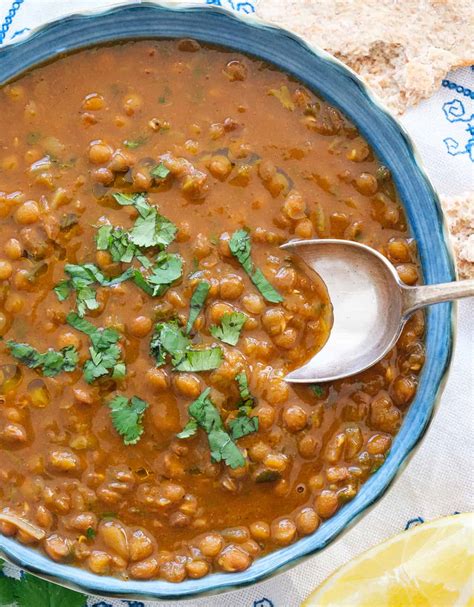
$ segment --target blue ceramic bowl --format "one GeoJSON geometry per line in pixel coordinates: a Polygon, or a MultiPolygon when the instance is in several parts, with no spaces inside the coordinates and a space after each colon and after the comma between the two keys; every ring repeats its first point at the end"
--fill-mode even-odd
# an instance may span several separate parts
{"type": "MultiPolygon", "coordinates": [[[[0,85],[24,71],[61,53],[97,44],[127,39],[192,37],[200,41],[224,46],[264,59],[292,75],[346,114],[357,126],[385,165],[390,167],[406,210],[411,230],[417,242],[425,283],[455,281],[455,272],[438,199],[419,163],[413,145],[402,128],[380,105],[354,73],[325,52],[308,46],[304,41],[285,30],[248,19],[243,20],[219,8],[175,7],[144,3],[119,7],[101,13],[74,15],[31,32],[25,40],[0,50],[0,85]]],[[[418,445],[430,421],[444,383],[453,345],[452,311],[450,303],[431,307],[427,312],[426,359],[417,394],[384,465],[366,483],[355,498],[310,536],[257,560],[248,570],[232,574],[216,573],[198,580],[187,580],[177,585],[163,581],[125,581],[109,577],[100,577],[84,570],[53,562],[39,552],[0,535],[0,555],[29,571],[54,582],[96,594],[142,599],[153,598],[182,598],[225,591],[255,582],[298,563],[302,559],[322,549],[353,524],[382,496],[405,465],[414,448],[418,445]]]]}

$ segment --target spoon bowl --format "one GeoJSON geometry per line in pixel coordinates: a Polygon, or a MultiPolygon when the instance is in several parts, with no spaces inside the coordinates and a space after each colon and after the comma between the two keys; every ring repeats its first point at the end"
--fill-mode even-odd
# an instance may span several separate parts
{"type": "Polygon", "coordinates": [[[280,247],[297,256],[312,270],[317,273],[326,286],[333,309],[333,325],[328,339],[322,349],[305,364],[286,375],[286,381],[294,383],[307,383],[332,381],[356,374],[370,367],[383,358],[395,344],[409,316],[416,310],[426,305],[474,295],[474,280],[470,280],[436,285],[409,287],[401,282],[395,269],[389,261],[377,251],[361,243],[336,239],[290,241],[280,247]]]}

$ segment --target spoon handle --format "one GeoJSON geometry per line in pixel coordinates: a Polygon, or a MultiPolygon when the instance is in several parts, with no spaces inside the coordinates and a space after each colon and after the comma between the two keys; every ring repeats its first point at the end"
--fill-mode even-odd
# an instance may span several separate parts
{"type": "Polygon", "coordinates": [[[403,304],[403,316],[408,316],[416,310],[428,305],[450,301],[466,297],[474,296],[474,279],[472,280],[465,280],[433,285],[426,285],[411,287],[403,287],[403,293],[404,297],[403,304]]]}

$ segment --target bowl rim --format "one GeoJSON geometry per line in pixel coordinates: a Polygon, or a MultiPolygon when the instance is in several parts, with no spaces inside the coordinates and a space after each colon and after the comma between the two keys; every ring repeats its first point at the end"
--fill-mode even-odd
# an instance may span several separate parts
{"type": "MultiPolygon", "coordinates": [[[[359,500],[361,502],[339,527],[332,531],[326,539],[312,546],[307,541],[316,536],[325,523],[314,533],[288,546],[258,559],[244,572],[228,574],[214,573],[197,580],[188,580],[175,584],[161,580],[144,581],[126,580],[92,574],[80,568],[55,563],[35,549],[30,548],[0,534],[0,557],[26,571],[46,580],[77,591],[104,597],[145,600],[185,600],[195,597],[210,596],[237,590],[283,573],[322,550],[334,541],[340,541],[353,525],[372,510],[399,478],[418,448],[438,408],[448,377],[456,336],[457,303],[443,305],[449,307],[446,343],[444,347],[444,359],[428,415],[416,434],[389,470],[386,461],[381,469],[384,475],[372,497],[359,500]],[[264,560],[277,562],[258,568],[259,572],[254,574],[256,564],[264,560]]],[[[141,8],[159,11],[209,13],[220,14],[231,22],[243,23],[251,28],[269,30],[273,35],[287,37],[311,54],[337,66],[396,130],[402,136],[414,167],[427,188],[436,212],[449,273],[453,281],[458,277],[446,218],[443,214],[438,196],[428,177],[419,154],[411,137],[397,118],[393,116],[382,101],[367,86],[354,71],[332,55],[287,29],[268,22],[254,15],[242,16],[217,5],[196,5],[185,2],[149,1],[137,0],[126,4],[122,3],[75,11],[31,29],[18,40],[0,46],[0,56],[27,45],[36,37],[61,24],[69,24],[141,8]]],[[[25,68],[0,81],[0,88],[27,72],[69,53],[96,46],[130,40],[166,38],[159,34],[142,36],[118,36],[111,41],[105,40],[84,44],[72,44],[58,54],[53,50],[45,60],[33,61],[25,68]]],[[[255,56],[244,48],[240,53],[255,56]]],[[[275,63],[278,69],[285,72],[285,67],[275,63]]],[[[357,498],[363,493],[368,481],[362,487],[357,498]]],[[[378,471],[370,480],[381,477],[378,471]]],[[[318,95],[324,97],[324,91],[316,91],[318,95]]],[[[337,512],[345,511],[346,505],[337,512]]],[[[297,80],[304,80],[296,75],[297,80]]]]}

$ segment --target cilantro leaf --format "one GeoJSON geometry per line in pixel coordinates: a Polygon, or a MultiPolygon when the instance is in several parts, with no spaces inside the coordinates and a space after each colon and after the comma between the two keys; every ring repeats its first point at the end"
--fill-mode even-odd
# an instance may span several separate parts
{"type": "Polygon", "coordinates": [[[15,605],[15,586],[21,583],[17,580],[0,574],[0,605],[15,605]]]}
{"type": "Polygon", "coordinates": [[[127,148],[131,149],[135,149],[143,145],[147,142],[148,138],[144,136],[140,136],[135,139],[131,140],[128,139],[123,141],[123,143],[127,148]]]}
{"type": "Polygon", "coordinates": [[[157,324],[152,338],[150,344],[150,351],[158,366],[165,364],[167,354],[182,356],[182,353],[189,347],[191,343],[188,337],[184,334],[176,321],[169,321],[171,322],[157,324]]]}
{"type": "Polygon", "coordinates": [[[130,400],[123,396],[117,395],[108,404],[111,411],[111,415],[113,426],[123,439],[125,445],[134,445],[139,441],[144,430],[142,422],[145,411],[148,407],[148,403],[137,397],[133,396],[130,400]]]}
{"type": "Polygon", "coordinates": [[[191,298],[190,307],[190,311],[188,320],[186,328],[186,333],[189,334],[200,312],[204,305],[210,290],[210,283],[206,281],[199,281],[195,289],[191,298]]]}
{"type": "Polygon", "coordinates": [[[40,368],[43,375],[49,377],[53,377],[62,372],[71,372],[75,370],[79,359],[78,353],[74,346],[67,346],[58,351],[51,349],[44,353],[41,353],[27,343],[20,343],[10,340],[7,343],[10,353],[28,367],[33,369],[40,368]]]}
{"type": "Polygon", "coordinates": [[[177,231],[177,227],[173,223],[163,216],[158,213],[157,209],[149,204],[146,195],[142,193],[130,194],[125,194],[117,193],[113,195],[118,203],[123,206],[133,206],[137,209],[139,216],[129,234],[130,241],[139,247],[157,247],[166,248],[175,238],[177,231]]]}
{"type": "Polygon", "coordinates": [[[258,421],[259,421],[257,416],[251,417],[245,412],[240,409],[237,417],[229,422],[229,426],[233,440],[236,440],[254,432],[258,431],[258,421]]]}
{"type": "Polygon", "coordinates": [[[46,581],[29,574],[24,574],[22,579],[15,588],[15,596],[18,607],[58,607],[64,607],[65,604],[69,607],[85,607],[87,602],[87,597],[80,593],[46,581]]]}
{"type": "Polygon", "coordinates": [[[238,385],[240,397],[238,416],[229,422],[229,427],[231,431],[231,437],[235,440],[257,431],[259,426],[259,422],[258,417],[250,417],[250,414],[255,404],[255,400],[250,391],[247,376],[245,372],[240,372],[235,378],[238,385]]]}
{"type": "Polygon", "coordinates": [[[220,366],[222,359],[222,350],[218,347],[213,347],[199,350],[191,348],[191,341],[179,326],[176,321],[171,321],[166,323],[160,323],[156,325],[155,331],[150,343],[150,351],[158,366],[165,364],[167,355],[171,355],[171,362],[175,370],[186,372],[196,372],[212,370],[220,366]]]}
{"type": "Polygon", "coordinates": [[[150,172],[150,176],[160,179],[164,179],[169,175],[170,171],[161,161],[160,163],[153,168],[150,172]]]}
{"type": "Polygon", "coordinates": [[[272,303],[278,303],[284,300],[279,292],[273,287],[260,270],[255,268],[251,258],[251,245],[249,233],[245,229],[240,229],[233,233],[229,243],[229,246],[232,253],[241,264],[243,268],[251,280],[266,300],[272,303]]]}
{"type": "Polygon", "coordinates": [[[324,388],[321,386],[317,384],[312,384],[309,386],[312,391],[316,397],[321,398],[324,396],[324,388]]]}
{"type": "Polygon", "coordinates": [[[230,345],[235,346],[239,339],[241,330],[247,319],[247,315],[241,312],[233,312],[231,313],[224,313],[222,317],[220,326],[215,325],[210,327],[210,333],[216,338],[230,345]]]}
{"type": "Polygon", "coordinates": [[[242,453],[225,429],[222,419],[218,410],[209,397],[210,391],[208,387],[189,407],[188,411],[190,420],[181,433],[177,435],[180,438],[187,438],[195,433],[198,426],[206,432],[211,453],[211,460],[215,462],[223,461],[229,466],[234,469],[245,465],[245,459],[242,453]],[[196,423],[190,423],[192,419],[196,423]]]}
{"type": "Polygon", "coordinates": [[[157,257],[149,275],[145,276],[139,270],[135,270],[133,276],[134,282],[143,290],[148,294],[154,297],[163,295],[172,283],[182,276],[183,260],[178,254],[172,254],[161,252],[157,257]]]}
{"type": "Polygon", "coordinates": [[[189,349],[184,352],[184,356],[177,362],[175,357],[172,358],[176,362],[175,368],[177,371],[188,372],[197,372],[213,370],[219,367],[222,361],[222,350],[218,347],[206,348],[208,349],[196,350],[189,349]]]}
{"type": "Polygon", "coordinates": [[[124,377],[126,373],[126,365],[121,359],[122,352],[118,344],[121,335],[114,329],[110,328],[96,328],[93,324],[82,318],[77,314],[71,311],[66,318],[69,325],[89,336],[91,343],[89,348],[90,358],[85,362],[83,367],[84,379],[89,384],[106,375],[110,375],[115,379],[120,379],[124,377]]]}
{"type": "Polygon", "coordinates": [[[177,437],[182,439],[191,437],[195,435],[197,431],[198,427],[198,425],[195,419],[191,418],[192,419],[189,419],[187,423],[183,429],[177,436],[177,437]]]}
{"type": "Polygon", "coordinates": [[[70,276],[69,280],[62,281],[55,286],[54,290],[59,300],[64,301],[70,294],[73,289],[76,293],[76,302],[79,316],[84,316],[86,310],[93,310],[97,309],[99,305],[96,299],[96,293],[93,285],[97,283],[102,286],[114,286],[129,279],[133,274],[133,269],[129,269],[117,277],[110,279],[105,276],[98,267],[93,264],[88,263],[83,265],[75,264],[65,264],[64,271],[70,276]]]}
{"type": "Polygon", "coordinates": [[[255,403],[255,398],[251,395],[249,387],[248,382],[247,376],[245,372],[241,372],[235,376],[236,381],[238,386],[241,400],[239,406],[249,407],[253,407],[255,403]]]}
{"type": "Polygon", "coordinates": [[[116,193],[112,195],[116,202],[122,206],[134,206],[141,215],[149,210],[149,205],[147,199],[146,194],[142,193],[136,193],[128,194],[120,193],[116,193]]]}
{"type": "Polygon", "coordinates": [[[71,292],[72,288],[69,281],[68,280],[64,280],[60,282],[54,287],[54,290],[57,296],[59,301],[63,301],[67,299],[69,296],[71,292]]]}
{"type": "Polygon", "coordinates": [[[20,579],[6,576],[1,573],[3,561],[0,558],[0,601],[1,605],[13,605],[17,607],[64,607],[65,604],[69,607],[86,607],[87,597],[80,593],[46,581],[32,575],[28,573],[24,573],[20,579]]]}

